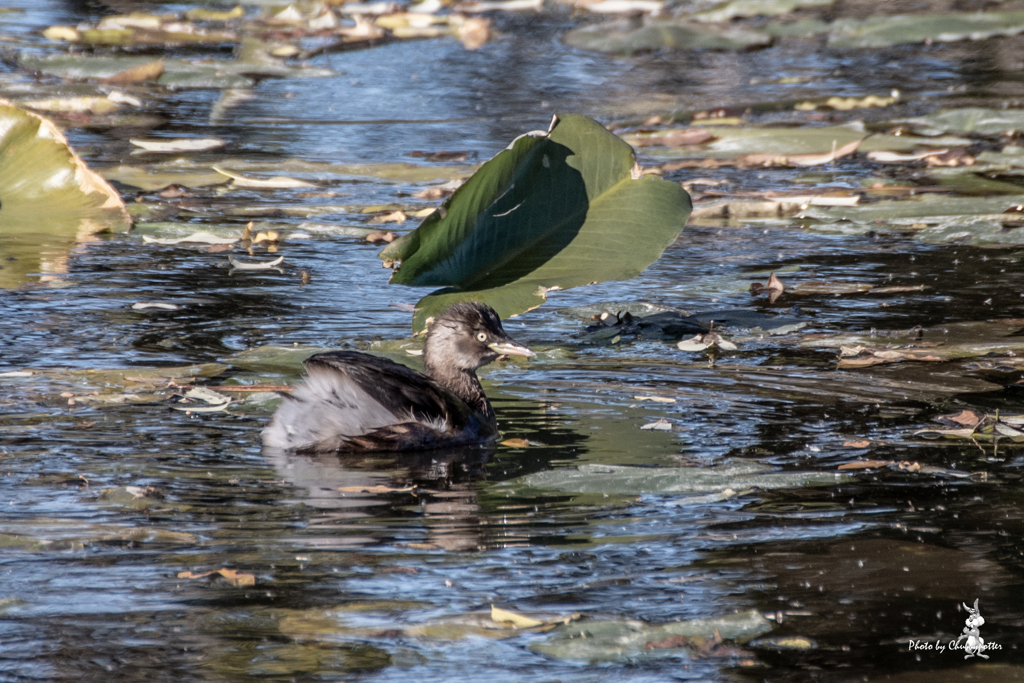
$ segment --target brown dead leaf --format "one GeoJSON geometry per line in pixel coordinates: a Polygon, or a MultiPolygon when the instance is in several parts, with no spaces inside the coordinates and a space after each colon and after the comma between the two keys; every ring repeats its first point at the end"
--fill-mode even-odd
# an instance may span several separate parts
{"type": "Polygon", "coordinates": [[[888,363],[893,361],[871,356],[859,358],[843,358],[838,361],[837,369],[851,369],[869,367],[875,365],[888,363]]]}
{"type": "Polygon", "coordinates": [[[898,469],[911,472],[919,472],[923,469],[919,462],[901,461],[898,464],[898,469]]]}
{"type": "Polygon", "coordinates": [[[405,486],[401,488],[396,488],[393,486],[386,486],[383,484],[379,484],[372,486],[339,486],[334,490],[339,490],[344,494],[411,494],[416,492],[416,486],[405,486]]]}
{"type": "Polygon", "coordinates": [[[645,649],[671,649],[687,647],[691,646],[691,640],[688,636],[674,635],[661,640],[655,641],[648,641],[645,645],[645,649]]]}
{"type": "Polygon", "coordinates": [[[960,429],[924,429],[915,431],[913,435],[925,438],[937,438],[942,437],[972,439],[974,437],[975,427],[968,427],[960,429]]]}
{"type": "Polygon", "coordinates": [[[974,157],[970,155],[962,148],[958,148],[935,154],[929,155],[925,158],[926,164],[933,167],[947,167],[970,166],[974,165],[976,161],[974,157]]]}
{"type": "Polygon", "coordinates": [[[861,460],[843,464],[838,466],[838,470],[855,470],[877,468],[886,467],[892,465],[893,461],[881,460],[861,460]]]}
{"type": "Polygon", "coordinates": [[[936,421],[943,422],[950,422],[968,427],[975,427],[983,421],[984,417],[970,410],[965,409],[959,413],[952,415],[939,416],[936,421]]]}
{"type": "Polygon", "coordinates": [[[404,223],[408,218],[407,216],[403,211],[399,210],[393,212],[375,216],[369,221],[371,224],[388,223],[404,223]]]}
{"type": "Polygon", "coordinates": [[[158,194],[159,196],[166,199],[186,197],[188,193],[186,188],[177,184],[172,184],[158,194]]]}
{"type": "Polygon", "coordinates": [[[843,447],[864,448],[870,445],[872,441],[866,440],[860,440],[856,441],[843,442],[843,447]]]}
{"type": "Polygon", "coordinates": [[[445,198],[451,195],[455,191],[447,188],[437,187],[430,187],[413,194],[412,196],[418,199],[431,200],[436,200],[445,198]]]}
{"type": "Polygon", "coordinates": [[[222,568],[222,569],[201,573],[194,573],[190,571],[183,571],[178,573],[177,578],[195,579],[204,578],[214,575],[219,575],[231,585],[238,587],[255,586],[255,575],[240,573],[235,569],[222,568]]]}
{"type": "Polygon", "coordinates": [[[763,285],[759,283],[751,283],[750,288],[751,295],[756,295],[766,292],[769,296],[769,303],[774,303],[781,295],[785,291],[785,287],[782,281],[772,272],[769,277],[767,284],[763,285]]]}
{"type": "Polygon", "coordinates": [[[652,136],[634,138],[630,140],[634,147],[662,146],[671,147],[679,147],[702,144],[717,139],[712,133],[704,128],[690,128],[666,131],[652,136]]]}
{"type": "Polygon", "coordinates": [[[107,83],[115,84],[136,83],[148,81],[154,81],[164,74],[165,68],[164,60],[162,58],[157,60],[130,68],[117,73],[101,81],[107,83]]]}
{"type": "Polygon", "coordinates": [[[491,36],[491,20],[483,17],[469,17],[458,29],[457,36],[467,50],[477,50],[489,41],[491,36]]]}
{"type": "MultiPolygon", "coordinates": [[[[905,351],[885,349],[863,349],[864,353],[869,354],[851,358],[847,357],[840,358],[837,365],[839,369],[861,368],[875,365],[908,361],[931,362],[944,362],[943,358],[925,353],[913,351],[905,351]]],[[[840,351],[845,356],[850,350],[840,351]]]]}
{"type": "Polygon", "coordinates": [[[741,165],[770,167],[771,166],[813,166],[826,164],[855,152],[863,140],[856,140],[830,152],[822,154],[795,154],[791,155],[765,154],[750,154],[735,160],[741,165]]]}
{"type": "Polygon", "coordinates": [[[511,438],[502,441],[501,444],[509,447],[520,448],[526,448],[532,445],[528,440],[519,438],[511,438]]]}
{"type": "Polygon", "coordinates": [[[393,231],[377,231],[366,235],[365,239],[366,241],[375,244],[380,242],[391,243],[395,238],[393,231]]]}

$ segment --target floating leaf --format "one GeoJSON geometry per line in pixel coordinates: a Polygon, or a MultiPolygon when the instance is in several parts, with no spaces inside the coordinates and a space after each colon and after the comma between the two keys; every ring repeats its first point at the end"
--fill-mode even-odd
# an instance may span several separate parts
{"type": "Polygon", "coordinates": [[[196,151],[204,151],[223,147],[227,142],[216,138],[205,138],[201,139],[144,140],[138,139],[129,139],[130,143],[146,151],[166,153],[196,151]]]}
{"type": "Polygon", "coordinates": [[[233,180],[233,186],[254,188],[273,189],[302,188],[306,188],[317,187],[314,184],[296,179],[280,176],[273,177],[268,179],[259,179],[247,177],[225,170],[218,166],[212,166],[213,170],[233,180]]]}
{"type": "Polygon", "coordinates": [[[158,238],[147,235],[143,235],[143,241],[147,243],[151,243],[163,245],[174,245],[184,243],[194,243],[216,245],[235,244],[240,238],[221,237],[208,232],[197,232],[181,238],[158,238]]]}
{"type": "Polygon", "coordinates": [[[499,0],[493,1],[472,2],[458,6],[459,11],[471,13],[480,13],[490,11],[511,11],[540,10],[543,4],[543,0],[499,0]]]}
{"type": "Polygon", "coordinates": [[[155,302],[143,303],[141,302],[132,304],[131,308],[134,310],[145,310],[149,309],[168,310],[177,310],[181,307],[175,304],[160,302],[155,302]]]}
{"type": "Polygon", "coordinates": [[[724,616],[654,625],[638,621],[580,621],[557,627],[548,639],[530,644],[530,649],[544,655],[561,659],[582,661],[593,663],[633,659],[653,652],[646,644],[678,636],[690,638],[716,638],[743,643],[752,638],[770,632],[772,624],[755,609],[744,612],[724,616]]]}
{"type": "Polygon", "coordinates": [[[873,48],[904,44],[926,42],[949,42],[967,39],[976,40],[998,35],[1014,35],[1024,32],[1024,11],[1006,11],[1002,12],[965,12],[961,13],[876,16],[861,20],[851,19],[840,19],[830,25],[829,46],[842,48],[873,48]]]}
{"type": "Polygon", "coordinates": [[[120,103],[106,96],[82,96],[78,97],[61,97],[31,100],[21,100],[15,103],[18,106],[38,111],[58,113],[88,113],[100,115],[115,111],[120,108],[120,103]]]}
{"type": "Polygon", "coordinates": [[[119,166],[99,171],[106,179],[147,191],[161,190],[172,185],[178,185],[189,188],[196,188],[213,186],[227,183],[229,179],[222,174],[212,171],[203,171],[186,168],[180,170],[164,165],[153,167],[119,166]]]}
{"type": "MultiPolygon", "coordinates": [[[[872,469],[884,467],[887,467],[895,463],[885,460],[862,460],[843,464],[838,466],[838,470],[849,470],[872,469]]],[[[867,446],[871,442],[864,442],[867,446]]],[[[846,445],[855,445],[853,444],[843,444],[846,445]]],[[[854,446],[857,447],[864,447],[862,446],[854,446]]]]}
{"type": "Polygon", "coordinates": [[[984,417],[973,411],[965,409],[959,413],[952,415],[940,416],[937,420],[945,422],[951,422],[968,427],[975,427],[982,422],[984,417]]]}
{"type": "Polygon", "coordinates": [[[186,18],[192,21],[219,22],[226,22],[243,17],[245,13],[244,9],[240,4],[229,10],[213,10],[202,8],[193,8],[186,11],[185,14],[186,18]]]}
{"type": "Polygon", "coordinates": [[[495,607],[492,603],[491,608],[491,619],[496,622],[501,623],[509,623],[518,628],[530,628],[543,625],[544,622],[510,611],[495,607]]]}
{"type": "Polygon", "coordinates": [[[754,295],[765,293],[769,294],[769,303],[774,303],[781,295],[785,290],[785,284],[778,278],[774,272],[771,272],[768,279],[767,283],[763,285],[760,283],[752,283],[750,286],[750,292],[754,295]]]}
{"type": "Polygon", "coordinates": [[[247,271],[258,271],[276,269],[284,262],[284,256],[282,255],[268,262],[253,262],[239,261],[233,257],[229,257],[229,262],[233,269],[247,271]]]}
{"type": "Polygon", "coordinates": [[[947,153],[948,149],[936,149],[917,153],[909,154],[901,154],[893,152],[883,151],[875,151],[867,154],[867,158],[873,161],[884,163],[903,163],[927,159],[928,157],[947,153]]]}
{"type": "Polygon", "coordinates": [[[767,45],[771,39],[768,35],[759,32],[728,27],[711,26],[702,23],[681,21],[647,20],[645,25],[639,27],[630,19],[609,22],[572,30],[565,34],[564,41],[574,47],[586,50],[624,54],[658,50],[667,48],[705,50],[741,50],[756,46],[767,45]]]}
{"type": "Polygon", "coordinates": [[[82,159],[71,150],[65,138],[52,122],[0,98],[0,252],[12,258],[0,272],[0,287],[13,287],[25,282],[30,273],[66,273],[68,253],[73,245],[103,231],[125,231],[131,228],[131,220],[119,195],[103,178],[88,168],[82,159]]]}
{"type": "Polygon", "coordinates": [[[106,83],[136,83],[148,81],[154,81],[160,78],[165,71],[165,63],[163,59],[159,59],[151,62],[128,68],[105,79],[106,83]]]}
{"type": "Polygon", "coordinates": [[[383,485],[367,485],[363,486],[349,486],[335,487],[335,490],[344,493],[360,493],[379,494],[402,493],[413,493],[417,490],[415,486],[403,487],[396,488],[383,485]]]}
{"type": "Polygon", "coordinates": [[[641,273],[679,236],[691,209],[688,195],[679,185],[654,177],[638,177],[632,149],[594,120],[578,115],[556,115],[548,132],[523,135],[479,170],[414,231],[399,238],[381,251],[380,258],[400,263],[390,282],[413,285],[452,285],[419,301],[413,327],[419,331],[442,306],[457,300],[481,300],[493,306],[503,318],[542,304],[546,291],[613,279],[628,279],[641,273]]]}
{"type": "Polygon", "coordinates": [[[591,464],[547,470],[523,477],[518,482],[527,486],[576,493],[599,493],[623,495],[658,494],[697,494],[721,492],[726,489],[753,488],[770,489],[815,486],[829,486],[847,481],[844,477],[830,472],[782,472],[754,462],[734,461],[728,464],[712,467],[643,467],[591,464]]]}
{"type": "Polygon", "coordinates": [[[939,326],[896,331],[878,331],[874,332],[806,335],[798,344],[803,347],[820,348],[839,350],[848,347],[844,360],[856,357],[862,354],[870,354],[869,358],[877,358],[877,362],[867,364],[880,364],[902,360],[948,361],[985,356],[1002,355],[1012,357],[1024,354],[1024,338],[1017,335],[1024,326],[1024,319],[996,319],[994,320],[946,324],[939,326]],[[885,339],[886,347],[879,347],[881,337],[885,339]]]}
{"type": "Polygon", "coordinates": [[[691,19],[708,22],[723,22],[738,17],[748,17],[777,15],[789,13],[800,8],[827,5],[831,5],[834,0],[732,0],[721,4],[713,9],[704,11],[689,15],[691,19]]]}
{"type": "Polygon", "coordinates": [[[182,571],[177,574],[178,578],[194,579],[210,577],[215,575],[223,578],[231,585],[239,587],[247,587],[255,585],[255,576],[251,574],[247,574],[241,573],[233,569],[224,568],[216,570],[202,573],[194,573],[190,571],[182,571]]]}
{"type": "Polygon", "coordinates": [[[823,105],[830,108],[841,111],[848,111],[859,108],[885,107],[896,102],[899,98],[895,95],[887,97],[879,97],[874,95],[870,95],[863,98],[857,98],[853,97],[845,98],[834,96],[827,99],[824,103],[804,102],[797,104],[794,108],[801,111],[812,111],[823,105]]]}
{"type": "Polygon", "coordinates": [[[947,133],[986,135],[1000,135],[1009,131],[1024,130],[1024,109],[959,108],[943,110],[924,116],[892,120],[892,124],[905,124],[915,131],[925,135],[935,135],[947,133]]]}
{"type": "MultiPolygon", "coordinates": [[[[164,73],[155,81],[160,85],[177,88],[248,88],[256,84],[252,77],[324,77],[333,75],[333,71],[327,69],[287,65],[262,54],[256,46],[265,46],[257,41],[242,41],[238,51],[240,58],[233,61],[208,60],[193,62],[181,59],[164,59],[164,73]]],[[[46,56],[25,53],[18,56],[18,64],[25,69],[73,80],[105,80],[134,68],[152,64],[154,60],[149,56],[109,55],[57,54],[46,56]]]]}

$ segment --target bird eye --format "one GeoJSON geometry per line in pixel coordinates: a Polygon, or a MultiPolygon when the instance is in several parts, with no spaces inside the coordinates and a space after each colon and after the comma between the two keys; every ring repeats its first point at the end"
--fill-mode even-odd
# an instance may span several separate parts
{"type": "Polygon", "coordinates": [[[483,332],[481,332],[476,335],[477,340],[481,342],[485,342],[487,339],[487,334],[483,332]]]}

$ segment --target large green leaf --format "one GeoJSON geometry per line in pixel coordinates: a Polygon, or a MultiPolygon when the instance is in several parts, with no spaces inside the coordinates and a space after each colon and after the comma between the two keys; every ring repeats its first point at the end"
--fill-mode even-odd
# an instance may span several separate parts
{"type": "Polygon", "coordinates": [[[40,116],[18,108],[8,101],[0,99],[0,252],[5,258],[0,271],[0,287],[13,287],[24,283],[29,274],[64,273],[70,247],[98,232],[130,229],[131,220],[120,197],[103,178],[86,167],[85,163],[70,149],[65,138],[51,122],[40,116]]]}
{"type": "Polygon", "coordinates": [[[391,283],[419,286],[449,286],[419,301],[413,327],[421,330],[432,315],[456,300],[487,301],[505,318],[543,304],[545,292],[612,279],[629,279],[641,273],[678,237],[692,208],[688,194],[678,185],[655,177],[640,177],[631,147],[591,118],[578,115],[556,115],[548,133],[524,134],[482,167],[433,214],[416,229],[383,249],[379,257],[396,262],[391,283]]]}

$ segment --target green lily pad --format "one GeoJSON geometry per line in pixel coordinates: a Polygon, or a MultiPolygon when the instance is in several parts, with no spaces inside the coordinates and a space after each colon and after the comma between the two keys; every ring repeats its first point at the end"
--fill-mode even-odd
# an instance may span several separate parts
{"type": "Polygon", "coordinates": [[[93,46],[119,47],[148,46],[174,47],[203,45],[204,46],[234,44],[238,39],[238,35],[230,31],[174,31],[158,29],[131,28],[91,28],[80,31],[76,43],[93,46]]]}
{"type": "MultiPolygon", "coordinates": [[[[1004,355],[1013,357],[1024,354],[1024,337],[1018,336],[1023,326],[1019,319],[996,319],[996,320],[954,323],[884,336],[886,349],[901,348],[908,355],[915,353],[936,357],[948,361],[979,357],[1004,355]],[[937,345],[919,346],[915,351],[914,346],[922,341],[927,344],[938,341],[937,345]]],[[[879,336],[871,332],[852,332],[848,333],[808,335],[799,345],[804,347],[827,349],[840,349],[844,347],[862,347],[869,349],[880,349],[879,336]]]]}
{"type": "Polygon", "coordinates": [[[1003,12],[975,12],[886,16],[877,16],[862,20],[840,19],[830,25],[831,34],[828,42],[830,46],[844,48],[867,48],[926,42],[950,42],[967,39],[978,40],[999,35],[1015,35],[1024,31],[1024,11],[1007,11],[1003,12]]]}
{"type": "Polygon", "coordinates": [[[637,25],[632,19],[623,19],[572,30],[565,34],[564,41],[572,47],[591,51],[624,54],[631,54],[668,48],[696,50],[738,50],[767,45],[772,38],[762,32],[726,27],[710,26],[700,22],[649,20],[645,25],[637,25]]]}
{"type": "Polygon", "coordinates": [[[913,135],[902,135],[870,134],[861,121],[854,121],[843,125],[799,128],[785,127],[756,127],[708,126],[717,139],[705,144],[699,151],[689,151],[685,149],[659,148],[645,148],[645,154],[663,159],[672,158],[734,158],[754,154],[766,154],[784,156],[803,154],[825,154],[857,140],[863,140],[856,152],[863,153],[878,150],[900,151],[926,147],[940,147],[963,146],[972,144],[971,140],[954,136],[931,137],[921,137],[913,135]]]}
{"type": "Polygon", "coordinates": [[[691,495],[722,492],[728,489],[738,490],[756,487],[761,489],[796,488],[811,486],[830,486],[850,480],[848,476],[829,472],[781,472],[759,463],[738,461],[715,467],[644,467],[592,464],[548,470],[529,475],[515,482],[532,488],[551,489],[579,494],[596,493],[615,495],[667,494],[691,495]]]}
{"type": "Polygon", "coordinates": [[[738,17],[768,16],[786,14],[801,8],[819,6],[831,6],[835,0],[732,0],[723,3],[712,9],[689,15],[689,18],[707,22],[722,22],[738,17]]]}
{"type": "Polygon", "coordinates": [[[31,273],[66,273],[68,252],[76,243],[88,241],[97,233],[108,231],[128,231],[131,226],[131,220],[119,195],[105,180],[93,171],[70,149],[65,138],[49,120],[19,108],[4,100],[0,100],[0,253],[13,258],[4,262],[0,274],[0,287],[14,287],[26,282],[31,273]]]}
{"type": "Polygon", "coordinates": [[[454,299],[466,296],[492,304],[502,318],[523,312],[543,302],[543,292],[608,280],[633,278],[654,262],[679,235],[692,208],[688,195],[679,185],[651,176],[640,178],[631,147],[593,120],[579,115],[558,115],[548,132],[522,135],[479,170],[415,230],[390,243],[379,256],[400,263],[390,282],[418,286],[451,286],[418,302],[414,330],[424,329],[428,318],[454,299]]]}
{"type": "MultiPolygon", "coordinates": [[[[163,72],[155,82],[161,85],[176,88],[249,88],[255,84],[253,77],[322,77],[334,75],[330,69],[295,66],[282,63],[266,55],[263,44],[258,41],[243,40],[238,49],[239,58],[232,61],[220,61],[210,60],[193,62],[181,59],[165,59],[163,72]]],[[[97,80],[108,79],[129,69],[141,67],[154,61],[151,56],[59,54],[44,56],[25,53],[18,56],[18,65],[25,69],[71,80],[97,80]]]]}
{"type": "Polygon", "coordinates": [[[664,655],[665,650],[647,647],[649,643],[654,643],[674,637],[695,638],[715,638],[742,643],[771,631],[771,623],[756,610],[747,611],[719,617],[668,623],[663,625],[651,625],[644,622],[618,620],[573,622],[556,628],[546,640],[530,644],[530,649],[540,654],[560,659],[597,663],[664,655]]]}
{"type": "Polygon", "coordinates": [[[186,170],[178,171],[168,169],[166,165],[159,169],[148,167],[128,166],[123,165],[115,167],[99,170],[106,179],[147,191],[154,191],[161,190],[171,185],[179,185],[183,187],[196,188],[227,184],[231,180],[223,175],[211,170],[205,172],[201,171],[186,170]]]}
{"type": "Polygon", "coordinates": [[[959,108],[948,110],[941,110],[929,115],[895,120],[890,123],[909,125],[916,132],[925,135],[936,135],[944,133],[954,133],[984,135],[1001,135],[1009,131],[1024,131],[1024,109],[959,108]]]}
{"type": "Polygon", "coordinates": [[[294,347],[269,345],[244,350],[226,360],[234,367],[259,372],[280,371],[298,374],[301,370],[303,361],[315,353],[330,350],[326,348],[308,347],[294,347]]]}
{"type": "Polygon", "coordinates": [[[967,167],[962,166],[947,168],[940,167],[928,169],[927,177],[936,184],[952,188],[954,192],[963,195],[989,196],[994,195],[1018,195],[1024,192],[1024,185],[988,178],[977,171],[985,172],[984,167],[967,167]]]}
{"type": "Polygon", "coordinates": [[[959,197],[931,194],[901,200],[883,201],[867,205],[851,207],[811,207],[797,215],[798,219],[812,218],[833,226],[856,226],[853,230],[847,228],[845,232],[861,232],[881,226],[897,226],[904,230],[916,230],[915,239],[936,243],[956,241],[979,245],[990,244],[1024,244],[1024,230],[1018,227],[1019,220],[1016,215],[1003,213],[1011,207],[1024,203],[1024,195],[1007,195],[988,197],[959,197]]]}
{"type": "Polygon", "coordinates": [[[992,169],[997,168],[1008,169],[1024,167],[1024,147],[1013,145],[1007,145],[998,152],[994,151],[984,151],[977,155],[976,160],[981,168],[992,169]]]}

